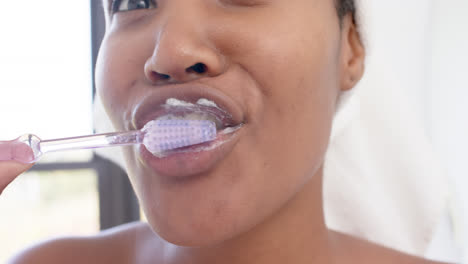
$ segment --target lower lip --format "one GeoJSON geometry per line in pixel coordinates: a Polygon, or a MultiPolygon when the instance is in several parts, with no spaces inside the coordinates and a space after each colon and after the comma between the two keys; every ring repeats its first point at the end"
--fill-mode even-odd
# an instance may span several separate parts
{"type": "Polygon", "coordinates": [[[166,156],[161,157],[153,156],[142,144],[140,148],[140,155],[143,162],[146,165],[159,175],[176,178],[184,178],[197,175],[208,172],[212,169],[232,151],[238,140],[243,129],[242,129],[230,134],[218,134],[217,139],[199,146],[195,146],[182,150],[173,151],[166,156]],[[199,149],[201,146],[203,149],[199,149]]]}

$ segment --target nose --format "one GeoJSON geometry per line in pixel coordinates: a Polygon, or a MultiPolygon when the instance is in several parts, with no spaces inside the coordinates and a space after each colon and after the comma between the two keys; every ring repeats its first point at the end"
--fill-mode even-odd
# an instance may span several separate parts
{"type": "Polygon", "coordinates": [[[166,17],[165,21],[158,21],[157,25],[153,26],[152,33],[154,36],[154,47],[153,52],[146,62],[144,70],[146,78],[153,84],[176,83],[180,83],[192,81],[204,77],[214,77],[221,74],[225,70],[224,60],[204,30],[204,26],[199,23],[204,19],[196,19],[193,14],[185,16],[166,17]]]}

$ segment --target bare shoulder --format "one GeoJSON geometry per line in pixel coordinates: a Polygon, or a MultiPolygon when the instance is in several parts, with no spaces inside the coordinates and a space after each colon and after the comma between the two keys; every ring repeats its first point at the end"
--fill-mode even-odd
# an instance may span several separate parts
{"type": "Polygon", "coordinates": [[[37,263],[39,264],[46,263],[50,264],[59,263],[140,263],[139,258],[146,256],[139,254],[144,248],[146,253],[149,246],[154,254],[159,254],[157,249],[163,244],[156,237],[148,225],[144,223],[137,222],[119,226],[102,232],[95,236],[87,237],[71,237],[54,239],[42,242],[38,244],[25,249],[10,260],[9,264],[37,263]]]}
{"type": "Polygon", "coordinates": [[[425,259],[407,254],[388,248],[360,239],[338,232],[332,230],[332,235],[338,246],[343,251],[339,255],[343,263],[359,263],[363,264],[372,263],[391,264],[395,263],[404,264],[448,264],[446,263],[438,262],[425,259]],[[354,262],[350,262],[349,259],[357,260],[354,262]]]}

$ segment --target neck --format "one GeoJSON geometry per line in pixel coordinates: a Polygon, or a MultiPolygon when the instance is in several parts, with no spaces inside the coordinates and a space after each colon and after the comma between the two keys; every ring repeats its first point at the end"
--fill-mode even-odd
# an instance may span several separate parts
{"type": "MultiPolygon", "coordinates": [[[[327,258],[330,244],[329,233],[324,222],[322,196],[322,176],[323,172],[322,167],[303,187],[299,192],[278,211],[268,219],[249,231],[237,237],[214,246],[207,248],[180,248],[176,249],[185,260],[189,259],[191,263],[213,263],[236,264],[241,263],[245,264],[252,263],[259,264],[266,263],[270,264],[281,263],[329,263],[327,258]]],[[[179,260],[174,262],[179,263],[179,260]]]]}

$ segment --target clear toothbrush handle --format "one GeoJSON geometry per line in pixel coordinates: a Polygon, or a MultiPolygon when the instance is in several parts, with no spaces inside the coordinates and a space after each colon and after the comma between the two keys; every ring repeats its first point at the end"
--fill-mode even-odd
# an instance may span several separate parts
{"type": "Polygon", "coordinates": [[[45,153],[58,151],[78,149],[89,149],[113,146],[124,146],[129,145],[140,144],[143,140],[144,132],[138,131],[130,131],[128,132],[120,132],[101,134],[92,135],[59,139],[45,140],[41,140],[39,144],[39,149],[41,153],[45,153]]]}
{"type": "Polygon", "coordinates": [[[33,163],[39,160],[42,155],[49,152],[79,149],[88,149],[113,146],[122,146],[138,144],[142,143],[145,132],[140,131],[132,131],[128,132],[122,132],[101,134],[68,138],[47,140],[42,140],[36,136],[31,134],[24,135],[12,141],[0,141],[0,161],[16,161],[24,163],[33,163]]]}

